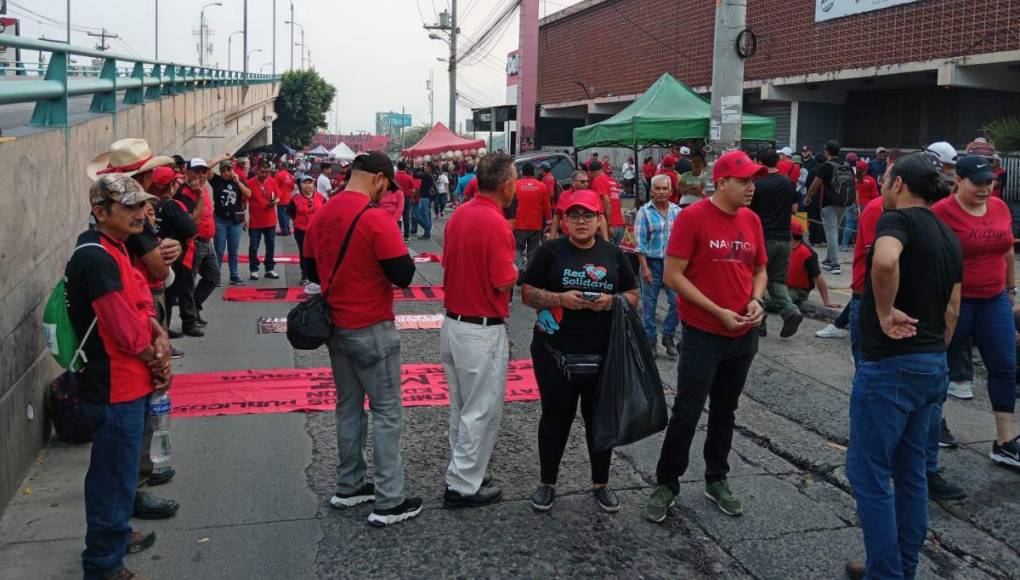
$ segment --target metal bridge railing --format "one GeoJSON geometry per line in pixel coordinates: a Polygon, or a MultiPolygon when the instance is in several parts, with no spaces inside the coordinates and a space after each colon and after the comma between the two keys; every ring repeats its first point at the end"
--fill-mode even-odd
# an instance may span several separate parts
{"type": "Polygon", "coordinates": [[[68,121],[68,98],[77,96],[92,95],[90,111],[98,113],[118,111],[117,92],[124,91],[123,105],[135,105],[150,101],[160,100],[163,96],[190,92],[200,88],[270,83],[280,81],[281,75],[255,74],[166,62],[145,60],[134,57],[54,42],[0,34],[0,45],[28,50],[48,52],[50,56],[42,80],[21,74],[0,76],[0,105],[14,103],[35,102],[35,108],[30,122],[31,126],[66,126],[68,121]],[[102,60],[102,65],[97,74],[70,64],[70,55],[90,57],[102,60]]]}

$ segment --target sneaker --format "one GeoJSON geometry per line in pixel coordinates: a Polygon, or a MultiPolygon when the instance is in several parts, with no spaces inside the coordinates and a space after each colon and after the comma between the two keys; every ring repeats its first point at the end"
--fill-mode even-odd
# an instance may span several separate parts
{"type": "Polygon", "coordinates": [[[258,280],[259,278],[258,272],[251,272],[249,278],[251,280],[258,280]]]}
{"type": "Polygon", "coordinates": [[[196,326],[184,329],[183,334],[184,336],[193,337],[204,337],[205,335],[204,331],[200,327],[196,325],[196,326]]]}
{"type": "Polygon", "coordinates": [[[501,500],[503,492],[500,488],[488,487],[482,487],[476,494],[469,496],[465,496],[449,488],[445,489],[443,500],[443,507],[447,509],[466,508],[481,507],[497,503],[501,500]]]}
{"type": "Polygon", "coordinates": [[[310,281],[306,278],[303,278],[299,281],[299,285],[302,286],[306,286],[309,282],[310,281]]]}
{"type": "Polygon", "coordinates": [[[265,275],[267,279],[278,279],[280,278],[279,274],[274,271],[267,271],[265,275]]]}
{"type": "Polygon", "coordinates": [[[706,484],[705,492],[705,496],[715,503],[722,512],[728,515],[736,517],[741,516],[743,512],[741,502],[731,492],[728,480],[720,481],[706,484]]]}
{"type": "Polygon", "coordinates": [[[421,513],[423,504],[422,499],[415,497],[407,498],[399,505],[388,509],[374,509],[368,517],[369,524],[378,527],[383,527],[405,521],[413,518],[417,516],[421,513]]]}
{"type": "Polygon", "coordinates": [[[593,496],[600,508],[604,511],[610,513],[615,513],[620,511],[621,507],[617,494],[608,486],[592,488],[593,496]]]}
{"type": "Polygon", "coordinates": [[[351,494],[346,495],[338,493],[331,497],[330,504],[334,507],[339,509],[351,507],[359,505],[363,503],[372,502],[375,500],[375,491],[373,483],[365,483],[357,490],[351,494]]]}
{"type": "Polygon", "coordinates": [[[231,286],[243,286],[245,285],[243,281],[239,278],[231,278],[229,282],[230,287],[231,286]]]}
{"type": "Polygon", "coordinates": [[[547,511],[552,508],[555,498],[556,492],[555,487],[541,483],[537,488],[532,497],[532,508],[538,511],[547,511]]]}
{"type": "Polygon", "coordinates": [[[170,358],[173,360],[182,359],[186,354],[182,351],[171,346],[171,351],[170,358]]]}
{"type": "Polygon", "coordinates": [[[848,335],[848,331],[837,327],[832,324],[828,324],[825,328],[815,332],[815,336],[821,338],[846,338],[848,335]]]}
{"type": "Polygon", "coordinates": [[[656,523],[660,523],[666,519],[669,509],[675,505],[675,495],[669,487],[664,485],[658,485],[653,492],[646,507],[645,518],[649,521],[656,523]]]}
{"type": "Polygon", "coordinates": [[[993,441],[993,447],[990,453],[990,457],[994,462],[1014,468],[1020,468],[1020,436],[1019,436],[1001,445],[993,441]]]}
{"type": "Polygon", "coordinates": [[[928,495],[930,500],[936,501],[955,500],[961,500],[967,497],[966,493],[959,487],[951,484],[937,472],[927,474],[928,495]]]}
{"type": "Polygon", "coordinates": [[[321,286],[318,284],[309,282],[305,287],[305,293],[311,295],[317,294],[321,293],[321,286]]]}
{"type": "Polygon", "coordinates": [[[141,531],[132,531],[131,539],[126,552],[129,555],[136,554],[146,550],[154,545],[156,539],[156,535],[154,531],[143,532],[141,531]]]}
{"type": "Polygon", "coordinates": [[[780,334],[780,338],[788,338],[794,335],[797,331],[804,318],[803,314],[798,311],[796,311],[787,318],[784,321],[780,334]]]}
{"type": "Polygon", "coordinates": [[[973,389],[973,383],[970,381],[950,381],[948,388],[948,395],[961,400],[969,400],[974,398],[973,389]]]}
{"type": "Polygon", "coordinates": [[[841,270],[839,265],[835,265],[828,271],[832,274],[837,275],[841,275],[841,270]]]}
{"type": "Polygon", "coordinates": [[[940,448],[951,449],[956,449],[958,446],[958,442],[949,429],[945,419],[943,417],[941,425],[938,444],[940,448]]]}
{"type": "Polygon", "coordinates": [[[663,336],[662,343],[665,349],[666,349],[666,353],[669,358],[678,358],[678,351],[676,347],[675,341],[675,337],[671,336],[663,336]]]}

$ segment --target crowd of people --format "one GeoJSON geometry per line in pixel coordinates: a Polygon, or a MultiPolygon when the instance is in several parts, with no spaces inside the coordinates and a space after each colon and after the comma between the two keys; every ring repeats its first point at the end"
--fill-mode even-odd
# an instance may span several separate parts
{"type": "Polygon", "coordinates": [[[607,158],[591,157],[561,189],[547,165],[521,164],[498,152],[455,165],[394,163],[378,150],[359,155],[334,176],[334,165],[224,155],[211,161],[153,156],[143,139],[119,140],[88,166],[92,226],[80,236],[65,271],[69,313],[85,354],[80,397],[94,439],[85,487],[87,530],[83,564],[86,578],[131,578],[123,557],[153,545],[155,534],[132,531],[128,518],[171,518],[179,504],[137,489],[170,481],[174,471],[147,468],[147,399],[172,383],[173,339],[204,335],[203,304],[220,282],[222,265],[227,263],[229,285],[242,285],[238,261],[241,232],[249,232],[249,279],[277,278],[275,236],[295,235],[305,291],[324,296],[335,330],[327,348],[337,389],[337,482],[330,504],[339,509],[374,502],[368,522],[383,527],[419,516],[423,502],[406,491],[402,461],[401,342],[395,327],[392,286],[409,287],[416,270],[406,241],[420,228],[429,240],[434,219],[446,219],[442,258],[446,316],[438,345],[450,398],[449,458],[442,504],[449,509],[488,506],[503,497],[488,471],[506,395],[510,302],[516,285],[522,302],[537,313],[530,349],[542,404],[537,441],[541,474],[530,505],[539,512],[554,507],[560,464],[578,407],[585,425],[594,502],[607,513],[621,510],[609,480],[612,452],[593,448],[592,429],[598,379],[603,370],[614,305],[618,299],[641,311],[646,341],[678,361],[677,392],[655,470],[656,484],[644,508],[647,520],[662,523],[677,500],[698,423],[707,401],[705,494],[725,515],[742,516],[745,506],[727,478],[736,411],[770,311],[782,319],[781,338],[793,337],[804,319],[799,307],[816,288],[824,304],[834,309],[821,269],[839,275],[839,239],[854,246],[853,296],[845,310],[855,367],[847,471],[857,504],[868,560],[847,565],[851,576],[912,577],[926,528],[928,499],[961,498],[966,493],[939,475],[938,450],[955,445],[941,412],[945,398],[972,399],[971,347],[977,346],[988,372],[996,436],[989,456],[997,463],[1020,469],[1020,442],[1014,425],[1016,341],[1013,236],[1009,209],[996,195],[1005,179],[990,143],[976,140],[962,156],[939,143],[912,155],[879,148],[872,160],[842,154],[838,142],[826,143],[822,160],[784,148],[725,152],[709,170],[701,153],[684,147],[640,167],[649,198],[635,201],[632,232],[627,226],[621,199],[640,187],[633,157],[623,165],[619,183],[607,158]],[[817,220],[824,224],[827,256],[820,264],[810,232],[817,220]],[[365,461],[367,410],[373,415],[372,475],[365,461]],[[168,330],[173,307],[180,312],[182,334],[168,330]],[[656,307],[664,293],[668,310],[660,325],[656,307]],[[795,215],[807,207],[807,228],[795,215]]]}

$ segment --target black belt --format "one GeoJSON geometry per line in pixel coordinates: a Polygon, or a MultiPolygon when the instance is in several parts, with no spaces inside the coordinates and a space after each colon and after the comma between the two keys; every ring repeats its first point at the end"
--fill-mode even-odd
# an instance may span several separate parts
{"type": "Polygon", "coordinates": [[[500,317],[489,317],[467,316],[460,315],[447,311],[446,316],[457,321],[484,326],[488,326],[501,325],[505,324],[505,320],[500,317]]]}

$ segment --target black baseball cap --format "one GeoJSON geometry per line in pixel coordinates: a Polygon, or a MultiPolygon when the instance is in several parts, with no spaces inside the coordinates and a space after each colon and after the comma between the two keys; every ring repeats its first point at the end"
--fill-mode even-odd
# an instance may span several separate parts
{"type": "Polygon", "coordinates": [[[395,181],[395,175],[393,163],[389,157],[379,150],[374,150],[357,156],[353,161],[351,168],[353,170],[362,171],[374,174],[381,173],[387,177],[389,181],[388,191],[397,191],[399,188],[395,181]]]}
{"type": "Polygon", "coordinates": [[[963,178],[967,178],[974,183],[985,183],[991,181],[996,177],[989,161],[977,155],[965,155],[957,161],[956,168],[956,174],[963,178]]]}

